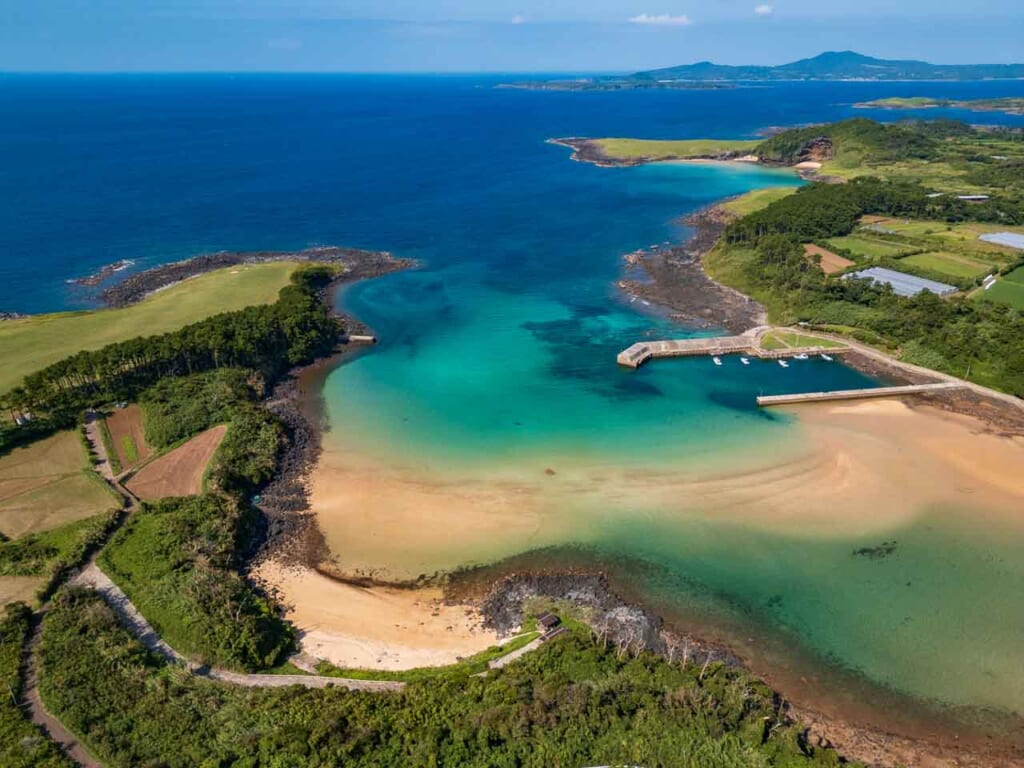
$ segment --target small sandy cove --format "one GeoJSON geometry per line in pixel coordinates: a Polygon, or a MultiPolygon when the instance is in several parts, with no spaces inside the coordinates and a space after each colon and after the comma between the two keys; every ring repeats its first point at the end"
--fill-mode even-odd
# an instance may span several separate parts
{"type": "MultiPolygon", "coordinates": [[[[987,522],[1024,528],[1024,438],[995,435],[980,421],[926,405],[910,406],[896,399],[805,405],[788,409],[798,418],[799,449],[761,456],[759,463],[696,471],[681,467],[659,467],[648,471],[578,468],[550,477],[536,471],[537,479],[440,478],[412,468],[369,466],[353,447],[326,449],[313,478],[313,505],[334,557],[344,572],[408,578],[470,562],[494,561],[545,544],[586,540],[602,516],[630,515],[636,508],[662,521],[696,516],[812,538],[872,534],[894,530],[939,507],[964,510],[975,526],[987,522]]],[[[259,575],[280,590],[303,637],[304,650],[342,666],[393,669],[446,664],[500,642],[498,637],[480,628],[478,616],[468,607],[442,605],[440,590],[361,589],[331,579],[311,570],[286,570],[270,562],[259,575]]]]}
{"type": "Polygon", "coordinates": [[[451,664],[502,642],[496,633],[482,628],[479,613],[467,606],[444,605],[440,588],[402,589],[380,587],[362,588],[336,581],[312,569],[267,561],[260,566],[256,575],[277,589],[288,608],[287,617],[300,631],[302,650],[307,654],[345,668],[398,670],[451,664]]]}

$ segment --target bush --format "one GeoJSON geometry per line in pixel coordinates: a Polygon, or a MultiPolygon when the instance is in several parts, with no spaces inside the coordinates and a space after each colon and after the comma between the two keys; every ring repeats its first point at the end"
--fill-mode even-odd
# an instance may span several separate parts
{"type": "Polygon", "coordinates": [[[26,710],[19,706],[22,690],[19,672],[22,656],[22,649],[30,631],[31,623],[31,611],[22,602],[6,605],[0,624],[0,733],[0,764],[6,768],[72,768],[72,764],[36,725],[28,719],[26,710]]]}
{"type": "Polygon", "coordinates": [[[275,666],[294,646],[293,629],[278,617],[274,605],[259,595],[237,571],[236,544],[245,522],[244,510],[232,499],[212,495],[170,499],[143,506],[114,537],[101,556],[102,567],[127,595],[162,637],[175,649],[205,663],[250,671],[275,666]]]}
{"type": "Polygon", "coordinates": [[[45,621],[42,642],[43,694],[48,706],[83,738],[109,766],[305,766],[309,768],[383,766],[570,766],[624,764],[672,768],[814,767],[837,765],[835,752],[801,745],[799,728],[784,721],[770,689],[740,671],[713,663],[702,676],[697,668],[682,669],[649,656],[621,660],[582,636],[568,635],[488,677],[435,678],[393,694],[351,692],[340,689],[268,689],[221,685],[187,676],[180,668],[167,668],[132,639],[102,600],[87,592],[71,590],[61,595],[45,621]]]}

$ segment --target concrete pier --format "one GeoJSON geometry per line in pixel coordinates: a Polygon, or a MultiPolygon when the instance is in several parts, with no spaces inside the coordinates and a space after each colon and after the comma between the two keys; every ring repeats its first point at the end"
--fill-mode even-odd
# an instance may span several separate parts
{"type": "Polygon", "coordinates": [[[757,404],[761,407],[802,403],[888,397],[959,388],[965,385],[955,382],[943,382],[937,383],[849,390],[783,395],[757,396],[757,404]]]}
{"type": "Polygon", "coordinates": [[[736,336],[650,341],[636,343],[618,354],[617,361],[619,365],[632,368],[638,368],[650,359],[659,358],[740,354],[766,359],[790,358],[798,355],[841,354],[845,351],[845,347],[810,346],[806,347],[787,347],[776,349],[765,349],[760,346],[760,337],[765,329],[755,329],[746,333],[736,336]]]}

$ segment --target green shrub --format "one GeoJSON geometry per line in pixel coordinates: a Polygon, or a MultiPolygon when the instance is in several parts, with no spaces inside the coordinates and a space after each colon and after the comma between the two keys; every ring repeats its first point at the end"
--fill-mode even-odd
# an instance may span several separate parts
{"type": "Polygon", "coordinates": [[[241,507],[231,499],[213,495],[168,499],[141,507],[112,539],[101,556],[101,566],[124,591],[161,636],[177,650],[204,663],[238,669],[254,670],[275,666],[294,645],[293,629],[279,617],[273,605],[255,592],[251,585],[237,572],[236,543],[247,523],[241,507]]]}
{"type": "Polygon", "coordinates": [[[22,697],[22,683],[19,673],[23,645],[30,631],[31,612],[22,602],[7,605],[0,623],[0,728],[0,764],[6,768],[72,768],[72,763],[66,759],[54,743],[49,740],[43,732],[28,719],[26,709],[19,705],[22,697]]]}
{"type": "Polygon", "coordinates": [[[163,665],[123,630],[108,607],[92,593],[71,590],[60,595],[45,622],[42,641],[43,694],[49,708],[71,726],[109,766],[302,766],[310,768],[380,766],[539,767],[623,764],[670,768],[813,768],[837,765],[836,753],[801,744],[799,727],[785,722],[770,689],[742,672],[714,663],[705,670],[672,666],[651,656],[624,659],[573,633],[486,677],[437,678],[408,685],[403,692],[391,694],[349,692],[338,688],[248,688],[211,683],[163,665]]]}

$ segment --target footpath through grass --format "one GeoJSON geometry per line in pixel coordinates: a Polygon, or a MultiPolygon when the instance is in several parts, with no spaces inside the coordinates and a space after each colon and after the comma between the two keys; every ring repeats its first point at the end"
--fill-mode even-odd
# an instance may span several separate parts
{"type": "Polygon", "coordinates": [[[297,262],[276,262],[263,264],[241,265],[206,273],[155,293],[137,304],[120,309],[48,314],[0,323],[0,394],[18,385],[25,376],[82,350],[95,350],[112,343],[138,337],[152,336],[175,330],[213,315],[255,305],[273,303],[297,266],[297,262]]]}

